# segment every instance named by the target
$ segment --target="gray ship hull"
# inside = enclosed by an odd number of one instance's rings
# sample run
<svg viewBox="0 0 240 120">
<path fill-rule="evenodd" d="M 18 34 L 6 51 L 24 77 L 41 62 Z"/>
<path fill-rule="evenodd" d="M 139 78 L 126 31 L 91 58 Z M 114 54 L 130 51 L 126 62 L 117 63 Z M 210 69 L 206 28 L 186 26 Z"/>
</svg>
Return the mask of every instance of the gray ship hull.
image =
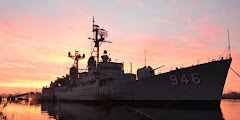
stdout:
<svg viewBox="0 0 240 120">
<path fill-rule="evenodd" d="M 121 100 L 131 100 L 129 99 L 136 100 L 217 100 L 215 101 L 221 100 L 222 96 L 222 92 L 224 87 L 225 82 L 231 62 L 231 58 L 226 60 L 215 61 L 207 63 L 186 68 L 175 70 L 169 72 L 138 80 L 135 84 L 135 86 L 132 90 L 132 96 L 129 94 L 132 97 L 125 96 L 126 98 L 122 96 Z M 127 84 L 122 86 L 128 86 Z M 125 83 L 128 84 L 130 83 Z"/>
<path fill-rule="evenodd" d="M 128 88 L 130 92 L 127 94 L 115 93 L 115 98 L 112 98 L 118 103 L 128 104 L 129 103 L 140 106 L 146 106 L 144 105 L 155 107 L 171 107 L 175 106 L 188 107 L 202 107 L 219 108 L 220 103 L 224 86 L 228 72 L 232 59 L 228 59 L 226 60 L 214 61 L 207 63 L 181 69 L 177 69 L 169 72 L 153 76 L 141 79 L 131 85 L 130 83 L 126 83 L 123 87 Z M 132 88 L 130 87 L 135 86 Z"/>
<path fill-rule="evenodd" d="M 218 107 L 220 103 L 225 82 L 232 59 L 228 59 L 224 60 L 220 60 L 185 68 L 173 70 L 166 73 L 156 75 L 137 80 L 138 81 L 130 81 L 119 84 L 113 84 L 106 86 L 97 86 L 97 82 L 91 86 L 87 88 L 77 87 L 73 87 L 70 91 L 62 92 L 55 92 L 54 95 L 59 101 L 88 101 L 94 103 L 98 101 L 105 101 L 109 102 L 109 99 L 111 99 L 112 104 L 127 104 L 143 106 L 145 105 L 150 106 L 157 106 L 166 107 L 179 105 L 184 107 L 187 106 L 193 106 L 202 107 L 202 105 L 209 106 L 209 107 L 216 106 Z"/>
</svg>

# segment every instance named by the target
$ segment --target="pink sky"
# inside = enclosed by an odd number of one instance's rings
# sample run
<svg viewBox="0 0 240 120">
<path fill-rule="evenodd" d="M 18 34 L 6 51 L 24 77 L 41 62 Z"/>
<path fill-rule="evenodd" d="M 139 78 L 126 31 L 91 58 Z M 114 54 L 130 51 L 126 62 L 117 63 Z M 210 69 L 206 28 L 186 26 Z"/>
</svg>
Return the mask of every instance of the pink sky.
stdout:
<svg viewBox="0 0 240 120">
<path fill-rule="evenodd" d="M 240 23 L 239 25 L 240 14 L 239 1 L 235 0 L 224 1 L 214 0 L 210 1 L 204 0 L 114 0 L 104 0 L 100 1 L 96 0 L 89 1 L 69 0 L 56 0 L 42 1 L 32 0 L 32 2 L 25 0 L 19 1 L 0 1 L 0 40 L 1 44 L 0 51 L 0 93 L 10 93 L 31 91 L 35 91 L 36 87 L 40 89 L 56 79 L 56 77 L 68 74 L 68 68 L 72 66 L 73 61 L 66 56 L 69 51 L 74 52 L 75 48 L 86 55 L 88 59 L 90 55 L 91 41 L 86 38 L 92 37 L 92 16 L 95 16 L 95 23 L 101 27 L 109 31 L 109 40 L 114 43 L 108 44 L 103 44 L 100 49 L 100 54 L 106 49 L 113 61 L 121 62 L 125 63 L 125 72 L 130 72 L 130 62 L 133 62 L 133 71 L 135 74 L 137 69 L 144 66 L 144 49 L 147 49 L 147 64 L 155 68 L 163 65 L 167 65 L 160 71 L 162 72 L 178 66 L 178 67 L 196 64 L 198 60 L 205 63 L 209 59 L 218 58 L 227 47 L 227 30 L 230 29 L 231 48 L 233 61 L 231 67 L 240 74 L 240 40 Z M 233 91 L 240 91 L 240 78 L 230 70 L 225 85 L 224 92 Z M 80 64 L 80 68 L 85 68 L 87 63 L 87 59 L 83 59 Z"/>
</svg>

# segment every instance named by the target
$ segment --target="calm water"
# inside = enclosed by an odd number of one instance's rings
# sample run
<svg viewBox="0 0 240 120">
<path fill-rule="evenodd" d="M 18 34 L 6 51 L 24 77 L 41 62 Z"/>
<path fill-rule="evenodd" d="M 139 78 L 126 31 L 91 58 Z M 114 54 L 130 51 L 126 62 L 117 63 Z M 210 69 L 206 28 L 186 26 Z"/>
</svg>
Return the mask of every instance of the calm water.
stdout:
<svg viewBox="0 0 240 120">
<path fill-rule="evenodd" d="M 89 120 L 139 120 L 135 116 L 127 111 L 122 107 L 112 107 L 112 109 L 105 109 L 102 107 L 91 106 L 87 106 L 82 104 L 66 103 L 61 103 L 61 106 L 58 104 L 47 103 L 39 104 L 33 101 L 28 102 L 24 101 L 20 101 L 16 103 L 12 102 L 8 102 L 6 107 L 2 108 L 5 102 L 7 101 L 3 101 L 0 105 L 0 112 L 2 111 L 2 114 L 0 113 L 0 119 L 4 117 L 8 120 L 53 120 L 57 119 L 70 120 L 76 120 L 80 119 Z M 221 111 L 207 110 L 191 110 L 183 109 L 185 110 L 177 109 L 175 110 L 171 109 L 167 109 L 145 108 L 134 108 L 156 119 L 171 119 L 175 120 L 180 119 L 188 120 L 186 119 L 203 120 L 240 120 L 240 100 L 222 100 L 221 105 Z"/>
</svg>

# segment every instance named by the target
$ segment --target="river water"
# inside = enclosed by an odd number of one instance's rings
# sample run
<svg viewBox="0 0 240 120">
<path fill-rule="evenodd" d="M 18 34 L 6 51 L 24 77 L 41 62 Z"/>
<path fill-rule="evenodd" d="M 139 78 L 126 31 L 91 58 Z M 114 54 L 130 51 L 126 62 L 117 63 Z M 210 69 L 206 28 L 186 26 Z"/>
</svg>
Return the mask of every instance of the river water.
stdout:
<svg viewBox="0 0 240 120">
<path fill-rule="evenodd" d="M 6 100 L 1 102 L 0 107 L 0 119 L 15 120 L 53 120 L 57 119 L 62 120 L 140 120 L 131 113 L 125 110 L 124 107 L 113 107 L 110 109 L 105 109 L 99 106 L 88 106 L 83 104 L 71 103 L 59 103 L 61 104 L 45 103 L 39 104 L 34 101 L 29 101 L 7 102 Z M 163 119 L 174 120 L 178 119 L 179 120 L 233 120 L 240 120 L 240 100 L 221 100 L 221 110 L 205 110 L 171 109 L 144 108 L 133 108 L 153 118 L 158 120 Z M 5 107 L 3 107 L 5 103 Z"/>
</svg>

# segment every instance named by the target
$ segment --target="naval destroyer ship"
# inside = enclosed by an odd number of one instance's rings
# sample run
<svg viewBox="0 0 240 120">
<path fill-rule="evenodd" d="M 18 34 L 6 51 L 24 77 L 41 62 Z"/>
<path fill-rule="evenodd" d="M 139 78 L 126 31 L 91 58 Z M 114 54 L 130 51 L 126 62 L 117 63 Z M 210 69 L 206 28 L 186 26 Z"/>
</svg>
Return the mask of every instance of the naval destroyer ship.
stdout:
<svg viewBox="0 0 240 120">
<path fill-rule="evenodd" d="M 94 24 L 94 17 L 93 19 L 93 31 L 94 37 L 90 39 L 95 43 L 92 50 L 92 54 L 88 60 L 87 69 L 83 72 L 79 72 L 79 68 L 78 64 L 80 60 L 85 58 L 85 54 L 81 54 L 76 50 L 73 56 L 69 51 L 68 56 L 74 60 L 74 64 L 70 69 L 69 75 L 59 78 L 50 84 L 50 87 L 43 87 L 41 96 L 41 100 L 54 99 L 61 101 L 103 101 L 107 99 L 110 99 L 112 103 L 119 103 L 141 105 L 148 105 L 155 106 L 159 105 L 163 107 L 176 106 L 174 105 L 191 106 L 219 106 L 220 103 L 225 82 L 232 59 L 230 52 L 227 58 L 221 57 L 218 59 L 205 63 L 183 68 L 177 68 L 164 73 L 155 74 L 155 69 L 149 66 L 146 66 L 137 70 L 137 74 L 128 73 L 124 73 L 124 67 L 123 63 L 112 62 L 108 55 L 106 49 L 100 59 L 99 50 L 101 43 L 111 43 L 106 38 L 108 34 L 107 31 Z"/>
</svg>

